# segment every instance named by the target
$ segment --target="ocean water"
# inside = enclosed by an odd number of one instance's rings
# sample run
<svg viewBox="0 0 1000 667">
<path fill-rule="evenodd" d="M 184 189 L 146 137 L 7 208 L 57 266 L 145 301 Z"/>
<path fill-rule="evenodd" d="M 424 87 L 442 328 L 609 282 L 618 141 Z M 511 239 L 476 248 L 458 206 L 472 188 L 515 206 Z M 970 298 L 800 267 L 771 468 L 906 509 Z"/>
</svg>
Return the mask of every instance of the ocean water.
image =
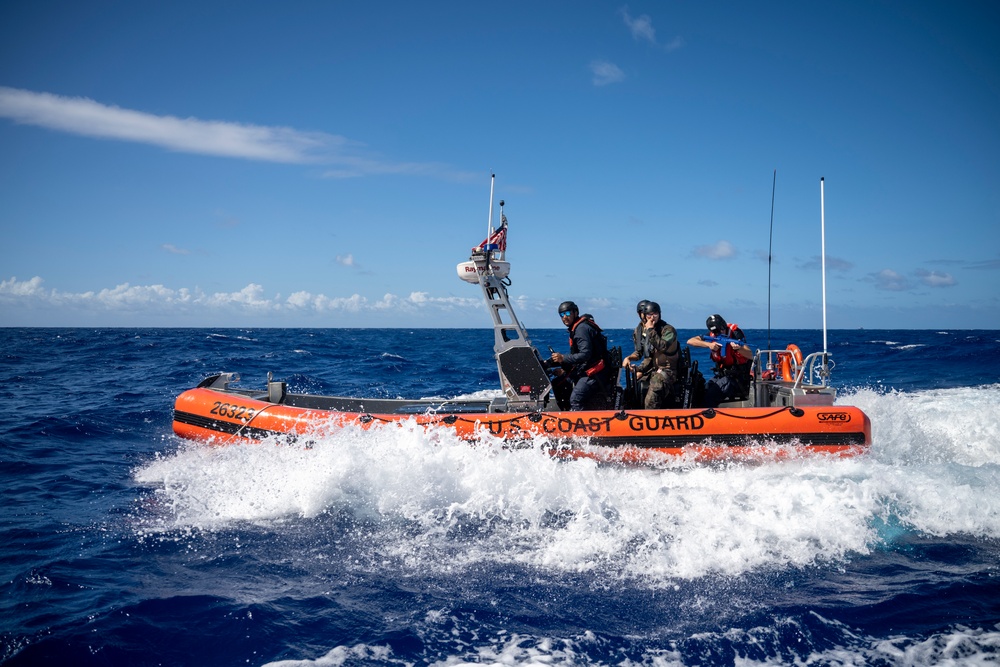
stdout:
<svg viewBox="0 0 1000 667">
<path fill-rule="evenodd" d="M 701 465 L 682 459 L 644 467 L 552 460 L 538 450 L 464 444 L 446 431 L 346 429 L 305 449 L 285 442 L 212 449 L 171 435 L 174 396 L 216 371 L 239 371 L 246 386 L 262 386 L 269 370 L 297 391 L 399 397 L 490 395 L 498 390 L 490 330 L 0 329 L 0 663 L 7 665 L 443 665 L 984 665 L 1000 663 L 1000 331 L 832 331 L 829 336 L 839 403 L 859 405 L 873 420 L 871 452 L 850 460 L 808 455 L 787 460 Z M 795 342 L 806 352 L 822 347 L 820 331 L 772 331 L 773 348 Z M 566 348 L 563 330 L 532 331 L 536 346 Z M 613 343 L 628 345 L 629 331 L 611 331 Z M 752 343 L 766 344 L 766 332 L 749 331 Z"/>
</svg>

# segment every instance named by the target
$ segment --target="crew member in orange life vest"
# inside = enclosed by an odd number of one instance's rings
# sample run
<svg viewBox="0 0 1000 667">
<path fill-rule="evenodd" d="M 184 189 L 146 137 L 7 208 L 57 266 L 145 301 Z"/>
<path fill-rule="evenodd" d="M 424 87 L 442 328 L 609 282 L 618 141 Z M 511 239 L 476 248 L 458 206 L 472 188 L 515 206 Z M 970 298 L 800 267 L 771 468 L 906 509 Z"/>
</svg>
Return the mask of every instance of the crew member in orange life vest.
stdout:
<svg viewBox="0 0 1000 667">
<path fill-rule="evenodd" d="M 722 401 L 741 400 L 747 397 L 749 393 L 752 360 L 754 355 L 750 347 L 745 344 L 728 343 L 724 346 L 713 338 L 721 336 L 745 342 L 745 336 L 741 329 L 734 324 L 728 324 L 718 313 L 707 317 L 706 324 L 709 334 L 694 336 L 687 341 L 689 346 L 706 348 L 711 351 L 711 357 L 715 364 L 715 376 L 706 382 L 705 391 L 705 407 L 717 407 Z"/>
<path fill-rule="evenodd" d="M 558 310 L 562 322 L 570 332 L 570 353 L 565 355 L 554 351 L 550 360 L 559 364 L 574 385 L 569 400 L 570 410 L 597 409 L 605 408 L 607 401 L 605 386 L 606 378 L 610 373 L 607 345 L 607 339 L 593 320 L 588 317 L 581 317 L 577 305 L 570 300 L 560 304 Z"/>
</svg>

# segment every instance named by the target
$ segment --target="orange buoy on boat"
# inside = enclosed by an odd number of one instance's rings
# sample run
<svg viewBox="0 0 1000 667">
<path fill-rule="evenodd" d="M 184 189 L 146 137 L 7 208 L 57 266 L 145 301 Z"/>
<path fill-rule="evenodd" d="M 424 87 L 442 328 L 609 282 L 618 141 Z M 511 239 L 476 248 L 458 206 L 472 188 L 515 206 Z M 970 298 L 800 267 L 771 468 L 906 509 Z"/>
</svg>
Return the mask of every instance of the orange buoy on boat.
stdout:
<svg viewBox="0 0 1000 667">
<path fill-rule="evenodd" d="M 786 349 L 791 353 L 794 359 L 797 366 L 801 366 L 803 362 L 803 357 L 802 353 L 800 349 L 797 345 L 793 344 L 789 344 Z"/>
<path fill-rule="evenodd" d="M 798 371 L 803 362 L 803 356 L 799 347 L 794 344 L 789 344 L 786 348 L 787 352 L 778 352 L 779 365 L 782 379 L 786 381 L 794 381 Z"/>
</svg>

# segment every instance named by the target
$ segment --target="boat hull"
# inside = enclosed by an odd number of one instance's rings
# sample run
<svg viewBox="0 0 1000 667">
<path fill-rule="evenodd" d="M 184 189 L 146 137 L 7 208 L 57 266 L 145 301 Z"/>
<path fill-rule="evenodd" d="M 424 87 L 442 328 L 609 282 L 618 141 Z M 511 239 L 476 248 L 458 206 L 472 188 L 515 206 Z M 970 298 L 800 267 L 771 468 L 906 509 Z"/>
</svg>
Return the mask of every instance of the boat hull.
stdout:
<svg viewBox="0 0 1000 667">
<path fill-rule="evenodd" d="M 370 428 L 411 422 L 429 428 L 444 428 L 471 442 L 492 436 L 516 446 L 543 437 L 553 455 L 628 461 L 639 461 L 662 455 L 689 455 L 701 460 L 804 451 L 849 456 L 865 451 L 871 442 L 871 422 L 861 409 L 849 406 L 691 409 L 508 413 L 487 412 L 486 403 L 456 401 L 432 405 L 417 413 L 420 402 L 398 402 L 407 410 L 385 411 L 388 401 L 373 401 L 374 411 L 366 411 L 363 400 L 321 396 L 330 404 L 322 408 L 297 406 L 292 395 L 288 404 L 238 391 L 199 387 L 184 392 L 175 401 L 173 429 L 178 436 L 217 445 L 282 438 L 313 440 L 347 426 Z M 338 409 L 338 400 L 343 402 L 345 409 Z"/>
</svg>

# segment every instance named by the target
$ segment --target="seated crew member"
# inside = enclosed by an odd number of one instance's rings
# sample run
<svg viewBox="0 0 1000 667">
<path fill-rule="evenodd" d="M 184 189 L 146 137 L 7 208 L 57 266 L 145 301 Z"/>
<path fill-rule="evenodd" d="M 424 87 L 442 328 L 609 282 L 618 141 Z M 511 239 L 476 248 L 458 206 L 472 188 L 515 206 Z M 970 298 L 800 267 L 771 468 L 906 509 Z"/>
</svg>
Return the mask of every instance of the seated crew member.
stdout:
<svg viewBox="0 0 1000 667">
<path fill-rule="evenodd" d="M 622 359 L 622 368 L 626 368 L 629 364 L 640 360 L 643 356 L 644 343 L 643 341 L 644 321 L 645 317 L 644 306 L 650 302 L 647 300 L 640 300 L 636 306 L 636 310 L 639 321 L 633 332 L 634 351 Z"/>
<path fill-rule="evenodd" d="M 688 340 L 688 346 L 707 348 L 711 351 L 711 358 L 715 363 L 715 376 L 706 382 L 705 391 L 705 406 L 714 408 L 724 401 L 741 400 L 749 396 L 753 352 L 747 344 L 728 343 L 724 345 L 713 338 L 720 336 L 745 342 L 745 335 L 736 324 L 728 324 L 719 314 L 714 314 L 706 319 L 708 334 L 695 336 Z"/>
<path fill-rule="evenodd" d="M 669 408 L 674 397 L 675 389 L 680 371 L 680 346 L 675 328 L 662 320 L 660 306 L 655 302 L 649 302 L 644 306 L 643 337 L 643 361 L 637 369 L 637 379 L 648 377 L 649 386 L 644 401 L 644 407 L 649 409 Z"/>
<path fill-rule="evenodd" d="M 554 352 L 551 357 L 551 361 L 559 364 L 574 386 L 567 403 L 569 410 L 602 409 L 607 407 L 607 377 L 611 372 L 606 338 L 599 327 L 589 316 L 581 318 L 577 305 L 571 301 L 561 303 L 558 309 L 560 317 L 570 334 L 569 344 L 570 350 L 569 354 Z M 560 407 L 566 410 L 566 406 L 560 402 Z"/>
</svg>

